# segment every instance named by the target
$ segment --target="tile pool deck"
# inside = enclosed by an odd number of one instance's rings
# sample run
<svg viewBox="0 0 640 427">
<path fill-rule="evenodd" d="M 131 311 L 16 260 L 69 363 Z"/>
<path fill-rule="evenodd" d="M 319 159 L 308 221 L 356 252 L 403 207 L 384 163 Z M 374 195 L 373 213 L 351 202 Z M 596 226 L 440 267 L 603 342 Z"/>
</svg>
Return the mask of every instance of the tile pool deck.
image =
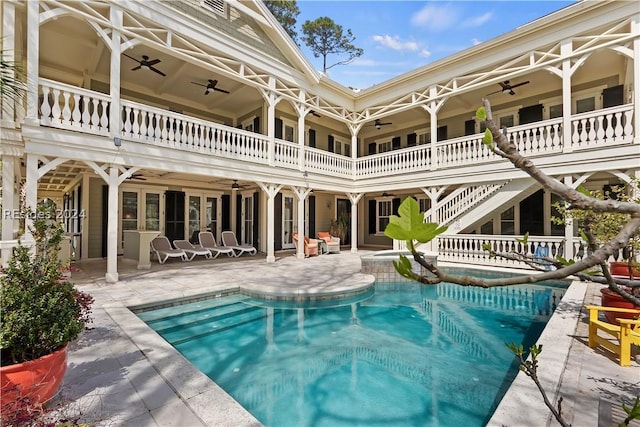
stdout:
<svg viewBox="0 0 640 427">
<path fill-rule="evenodd" d="M 182 298 L 205 293 L 221 293 L 241 287 L 275 294 L 324 293 L 342 293 L 350 289 L 367 286 L 373 278 L 360 273 L 360 256 L 370 251 L 354 254 L 345 252 L 299 260 L 291 253 L 278 253 L 276 263 L 267 264 L 262 256 L 186 262 L 169 261 L 164 265 L 153 264 L 150 271 L 137 271 L 134 265 L 121 259 L 119 266 L 120 282 L 112 284 L 104 282 L 105 261 L 78 262 L 79 271 L 72 274 L 72 279 L 80 289 L 90 292 L 95 297 L 93 329 L 85 332 L 70 346 L 69 365 L 59 397 L 67 414 L 82 412 L 81 420 L 99 426 L 257 426 L 261 424 L 210 380 L 194 368 L 125 307 Z M 630 401 L 640 394 L 640 365 L 634 360 L 631 367 L 622 368 L 601 351 L 587 347 L 586 313 L 579 310 L 584 303 L 599 303 L 599 284 L 578 284 L 569 290 L 540 340 L 544 345 L 540 371 L 541 381 L 551 397 L 557 392 L 564 397 L 563 412 L 573 426 L 599 426 L 598 419 L 612 412 L 607 402 Z M 489 425 L 530 426 L 558 425 L 555 421 L 548 422 L 548 411 L 530 379 L 519 375 Z"/>
</svg>

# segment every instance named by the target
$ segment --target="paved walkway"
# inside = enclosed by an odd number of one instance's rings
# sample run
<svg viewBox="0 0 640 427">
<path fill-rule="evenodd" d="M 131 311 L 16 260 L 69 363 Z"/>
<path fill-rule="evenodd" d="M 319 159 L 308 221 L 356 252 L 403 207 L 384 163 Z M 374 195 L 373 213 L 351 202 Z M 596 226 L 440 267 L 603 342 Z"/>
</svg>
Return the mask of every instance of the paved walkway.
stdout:
<svg viewBox="0 0 640 427">
<path fill-rule="evenodd" d="M 162 266 L 154 263 L 150 271 L 137 271 L 132 263 L 120 261 L 120 282 L 113 284 L 104 283 L 105 262 L 101 261 L 78 262 L 79 271 L 73 272 L 72 279 L 80 289 L 90 292 L 95 297 L 93 329 L 85 332 L 70 346 L 69 365 L 59 398 L 66 415 L 82 414 L 80 420 L 102 426 L 251 426 L 260 424 L 214 383 L 194 368 L 125 307 L 208 293 L 219 293 L 240 288 L 267 289 L 275 293 L 343 293 L 347 287 L 367 287 L 372 277 L 360 274 L 360 254 L 343 253 L 298 260 L 292 253 L 278 254 L 276 263 L 267 264 L 262 256 L 234 259 L 224 258 L 183 263 L 173 260 Z M 573 308 L 566 306 L 563 310 L 572 311 L 574 322 L 570 332 L 548 337 L 553 341 L 547 346 L 554 347 L 558 340 L 564 340 L 567 351 L 556 363 L 560 365 L 560 376 L 550 380 L 549 389 L 557 388 L 564 398 L 563 409 L 574 426 L 598 426 L 598 406 L 601 400 L 614 401 L 629 400 L 640 394 L 640 366 L 634 360 L 632 368 L 621 368 L 601 352 L 588 349 L 585 317 L 575 311 L 583 304 L 580 300 Z M 508 392 L 519 398 L 526 396 L 525 409 L 541 398 L 526 385 L 522 388 Z M 588 284 L 586 301 L 599 303 L 597 286 Z M 522 424 L 514 419 L 506 425 L 542 425 L 547 423 L 529 418 Z M 527 414 L 521 408 L 515 412 Z"/>
</svg>

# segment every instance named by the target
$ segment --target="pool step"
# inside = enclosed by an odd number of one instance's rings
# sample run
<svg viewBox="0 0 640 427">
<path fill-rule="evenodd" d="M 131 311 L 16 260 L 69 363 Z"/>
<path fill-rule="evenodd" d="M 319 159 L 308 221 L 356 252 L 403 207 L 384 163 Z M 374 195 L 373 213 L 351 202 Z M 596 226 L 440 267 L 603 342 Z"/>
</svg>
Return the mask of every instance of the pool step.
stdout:
<svg viewBox="0 0 640 427">
<path fill-rule="evenodd" d="M 245 305 L 239 306 L 220 307 L 225 309 L 211 312 L 209 316 L 201 318 L 187 323 L 183 323 L 156 331 L 162 335 L 164 339 L 173 345 L 176 345 L 191 340 L 218 333 L 224 330 L 261 319 L 265 316 L 265 310 L 261 308 Z"/>
<path fill-rule="evenodd" d="M 250 298 L 243 295 L 234 295 L 222 298 L 213 298 L 188 304 L 172 306 L 144 312 L 137 313 L 138 316 L 149 325 L 153 325 L 158 322 L 168 321 L 172 319 L 184 317 L 184 314 L 204 312 L 216 307 L 225 306 L 230 304 L 244 301 Z"/>
</svg>

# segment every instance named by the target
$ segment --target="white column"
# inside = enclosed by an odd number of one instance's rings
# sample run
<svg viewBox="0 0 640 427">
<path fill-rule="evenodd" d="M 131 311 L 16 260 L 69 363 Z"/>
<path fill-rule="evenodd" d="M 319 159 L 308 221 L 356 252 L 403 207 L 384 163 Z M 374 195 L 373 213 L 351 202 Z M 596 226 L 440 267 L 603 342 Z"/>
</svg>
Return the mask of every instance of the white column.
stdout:
<svg viewBox="0 0 640 427">
<path fill-rule="evenodd" d="M 37 156 L 31 154 L 27 154 L 25 191 L 25 207 L 30 208 L 32 212 L 35 212 L 37 204 L 38 167 L 38 160 Z M 31 228 L 33 225 L 33 219 L 28 217 L 25 220 L 25 231 L 23 239 L 29 243 L 33 241 L 33 237 L 31 232 Z"/>
<path fill-rule="evenodd" d="M 434 170 L 438 169 L 437 152 L 436 146 L 437 144 L 437 130 L 438 126 L 437 117 L 437 113 L 444 104 L 445 100 L 444 98 L 438 101 L 434 100 L 437 95 L 437 88 L 433 86 L 429 88 L 429 96 L 432 100 L 427 105 L 423 105 L 423 108 L 430 114 L 430 136 L 431 140 L 430 145 L 430 169 Z"/>
<path fill-rule="evenodd" d="M 562 256 L 568 260 L 573 258 L 574 254 L 573 252 L 574 248 L 574 231 L 573 220 L 569 215 L 565 219 L 565 248 L 564 252 Z M 573 187 L 573 183 L 572 176 L 569 175 L 564 177 L 564 184 L 568 186 Z"/>
<path fill-rule="evenodd" d="M 8 155 L 2 155 L 2 234 L 0 240 L 11 240 L 15 237 L 13 233 L 14 227 L 14 221 L 17 221 L 15 209 L 16 194 L 15 183 L 15 168 L 16 158 Z"/>
<path fill-rule="evenodd" d="M 298 117 L 298 143 L 299 147 L 298 160 L 299 170 L 305 170 L 305 117 L 306 116 L 302 115 Z"/>
<path fill-rule="evenodd" d="M 80 259 L 84 260 L 88 259 L 89 235 L 90 219 L 88 214 L 89 210 L 90 186 L 90 178 L 89 174 L 85 173 L 82 178 L 82 188 L 81 201 L 82 205 L 80 207 L 82 213 L 84 213 L 84 216 L 81 220 L 81 250 Z"/>
<path fill-rule="evenodd" d="M 27 110 L 26 121 L 35 123 L 38 119 L 38 102 L 39 54 L 39 1 L 27 1 L 27 62 L 28 66 L 26 71 L 27 83 Z"/>
<path fill-rule="evenodd" d="M 305 257 L 303 240 L 305 235 L 305 203 L 306 197 L 311 193 L 311 189 L 306 188 L 302 187 L 291 187 L 298 200 L 297 219 L 297 229 L 298 237 L 297 254 L 297 258 L 303 259 Z M 310 238 L 313 236 L 309 236 Z"/>
<path fill-rule="evenodd" d="M 108 196 L 108 209 L 107 232 L 107 270 L 105 276 L 106 282 L 118 282 L 117 262 L 118 234 L 118 213 L 119 195 L 118 191 L 119 181 L 119 176 L 118 168 L 113 165 L 109 167 Z"/>
<path fill-rule="evenodd" d="M 640 37 L 637 36 L 640 34 L 640 15 L 636 15 L 632 18 L 631 25 L 631 33 L 636 35 L 633 41 L 633 101 L 635 106 L 634 123 L 635 134 L 634 135 L 634 143 L 640 144 L 640 114 L 638 114 L 638 109 L 640 105 Z"/>
<path fill-rule="evenodd" d="M 561 43 L 561 56 L 565 58 L 562 63 L 562 92 L 563 114 L 562 122 L 563 134 L 563 152 L 568 153 L 572 151 L 572 146 L 571 137 L 572 133 L 571 124 L 572 105 L 571 98 L 571 78 L 572 72 L 571 60 L 569 57 L 572 51 L 572 44 L 571 40 L 566 40 Z"/>
<path fill-rule="evenodd" d="M 275 220 L 274 203 L 274 199 L 282 187 L 281 185 L 272 184 L 268 184 L 257 182 L 258 186 L 264 191 L 267 197 L 267 225 L 266 223 L 267 239 L 266 249 L 267 255 L 266 260 L 269 264 L 275 262 L 274 239 L 274 224 Z"/>
<path fill-rule="evenodd" d="M 118 9 L 112 4 L 110 10 L 110 21 L 113 26 L 111 37 L 110 80 L 110 95 L 111 99 L 110 112 L 110 135 L 113 137 L 120 137 L 122 123 L 120 111 L 120 79 L 121 57 L 121 37 L 119 29 L 122 27 L 123 15 L 122 10 Z"/>
<path fill-rule="evenodd" d="M 358 249 L 358 202 L 365 193 L 346 193 L 351 202 L 351 253 L 357 253 Z"/>
</svg>

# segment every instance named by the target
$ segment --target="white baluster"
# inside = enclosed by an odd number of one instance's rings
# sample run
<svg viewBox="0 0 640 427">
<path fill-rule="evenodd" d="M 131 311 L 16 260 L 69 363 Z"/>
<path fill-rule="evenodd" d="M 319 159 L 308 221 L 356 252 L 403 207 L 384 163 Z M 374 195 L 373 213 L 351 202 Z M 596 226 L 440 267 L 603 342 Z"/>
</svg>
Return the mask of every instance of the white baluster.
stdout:
<svg viewBox="0 0 640 427">
<path fill-rule="evenodd" d="M 600 115 L 597 118 L 597 124 L 596 137 L 598 142 L 606 142 L 608 141 L 604 141 L 605 132 L 604 127 L 605 129 L 604 120 L 604 116 Z"/>
<path fill-rule="evenodd" d="M 64 90 L 63 95 L 63 100 L 62 119 L 62 123 L 67 126 L 70 126 L 71 122 L 71 110 L 69 104 L 70 95 L 71 94 Z"/>
<path fill-rule="evenodd" d="M 108 130 L 109 119 L 110 103 L 109 103 L 105 101 L 100 101 L 101 109 L 100 125 L 103 130 Z M 113 118 L 117 119 L 117 116 Z M 114 112 L 114 116 L 116 115 Z"/>
<path fill-rule="evenodd" d="M 632 124 L 633 120 L 633 116 L 634 110 L 630 109 L 624 112 L 624 129 L 623 136 L 626 140 L 627 137 L 633 137 L 633 128 Z"/>
<path fill-rule="evenodd" d="M 133 137 L 139 139 L 140 135 L 140 127 L 139 123 L 140 117 L 140 113 L 138 109 L 132 107 L 132 129 Z"/>
<path fill-rule="evenodd" d="M 59 103 L 60 101 L 59 95 L 60 93 L 59 89 L 54 88 L 53 91 L 53 102 L 51 114 L 52 114 L 52 123 L 57 125 L 61 124 L 61 111 Z"/>
<path fill-rule="evenodd" d="M 615 113 L 616 122 L 615 131 L 615 141 L 621 141 L 624 137 L 623 133 L 622 120 L 622 116 L 621 112 L 616 112 L 618 113 Z"/>
<path fill-rule="evenodd" d="M 91 129 L 96 130 L 98 130 L 100 117 L 99 116 L 98 112 L 99 108 L 99 101 L 96 97 L 91 100 L 92 101 L 91 122 Z"/>
<path fill-rule="evenodd" d="M 84 127 L 88 129 L 92 129 L 90 112 L 91 106 L 90 101 L 91 103 L 91 99 L 86 96 L 82 96 L 82 111 L 81 118 L 83 127 Z"/>
<path fill-rule="evenodd" d="M 48 124 L 52 122 L 50 117 L 52 111 L 50 103 L 50 96 L 51 88 L 42 84 L 43 97 L 41 107 L 40 109 L 41 113 L 41 120 L 43 124 Z"/>
<path fill-rule="evenodd" d="M 78 127 L 82 127 L 82 124 L 80 120 L 81 118 L 81 98 L 79 94 L 74 93 L 73 96 L 73 109 L 71 114 L 71 118 L 73 126 Z"/>
</svg>

